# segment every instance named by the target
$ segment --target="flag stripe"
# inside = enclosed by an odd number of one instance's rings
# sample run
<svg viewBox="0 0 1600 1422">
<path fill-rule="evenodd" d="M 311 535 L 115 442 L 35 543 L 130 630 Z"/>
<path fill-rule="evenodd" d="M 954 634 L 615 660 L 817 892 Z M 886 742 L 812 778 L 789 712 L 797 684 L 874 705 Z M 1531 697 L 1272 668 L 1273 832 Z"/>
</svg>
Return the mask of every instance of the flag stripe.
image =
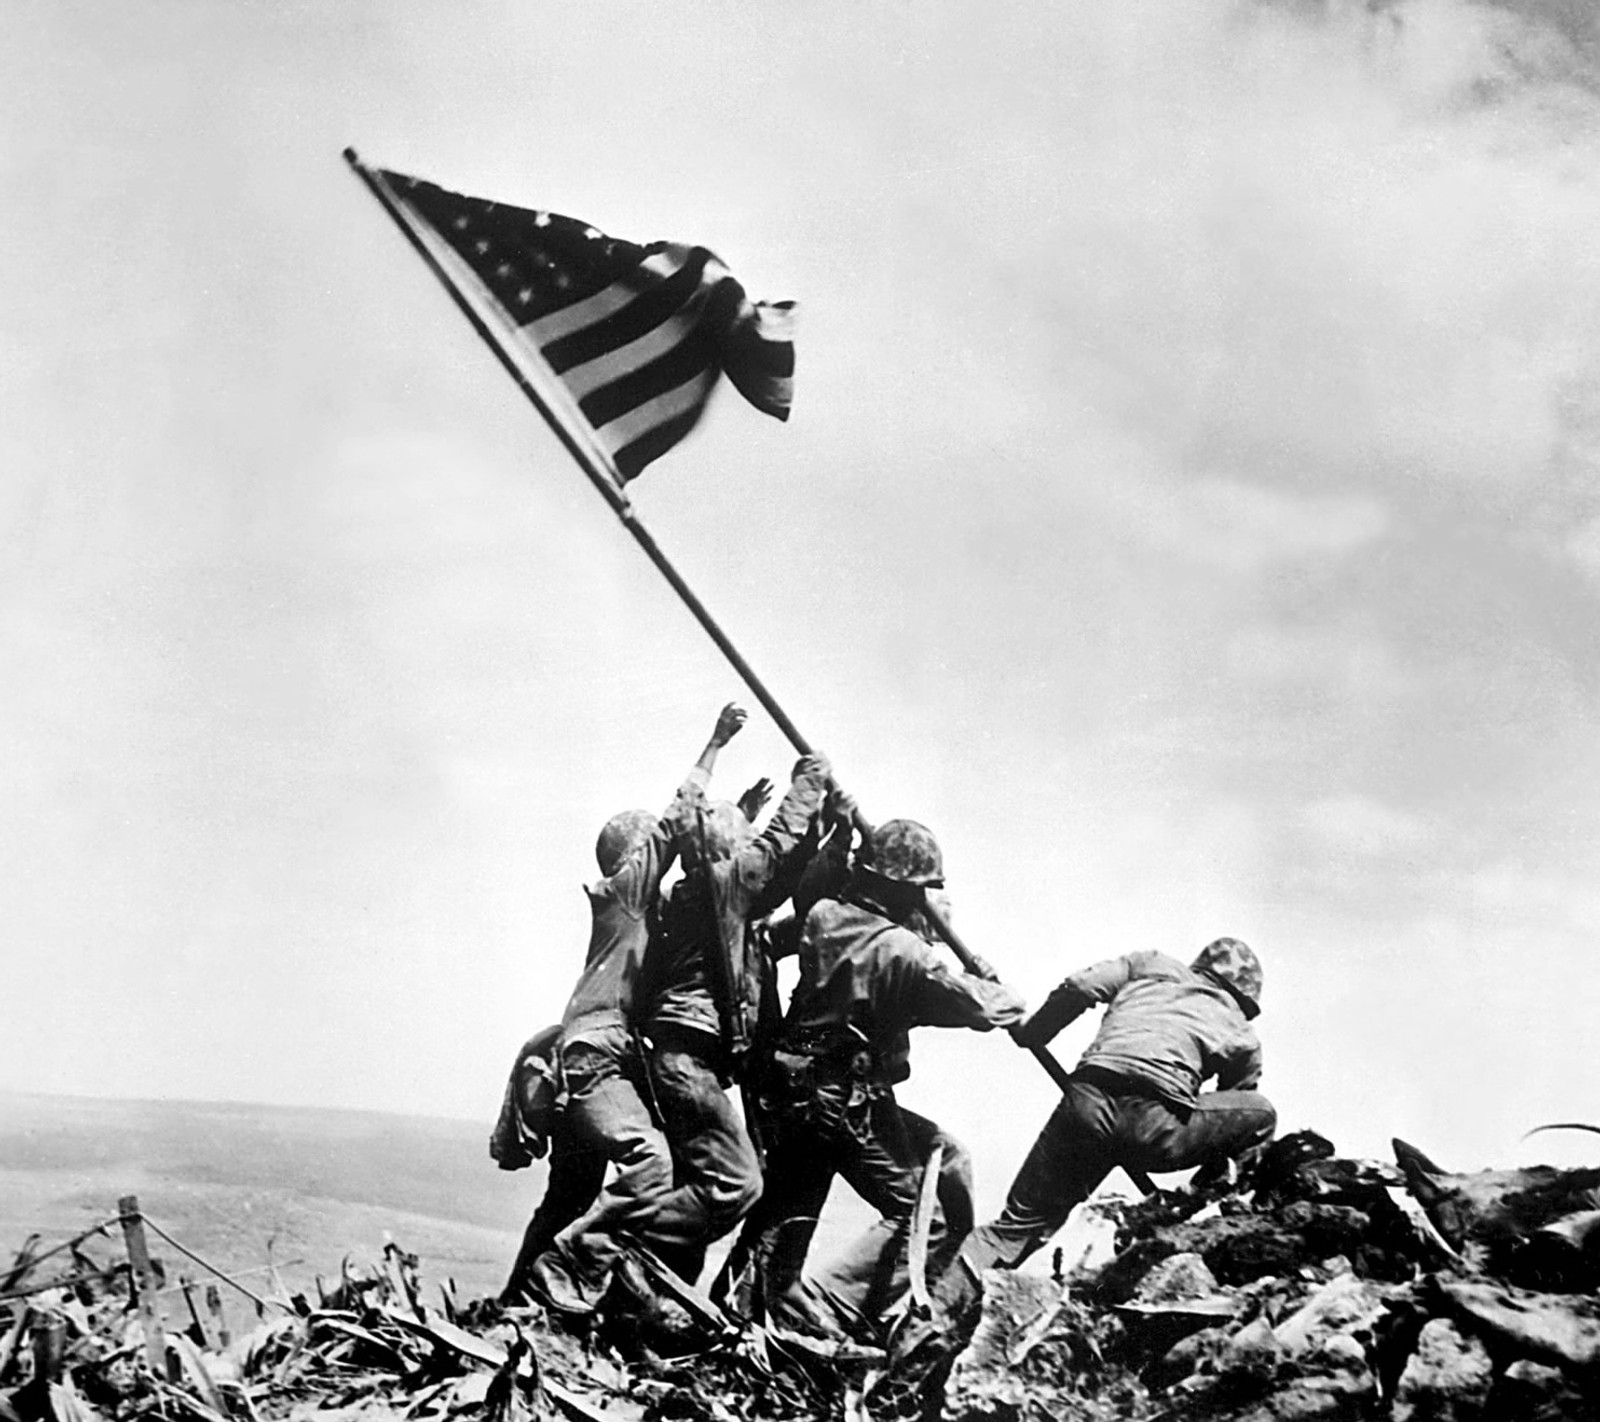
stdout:
<svg viewBox="0 0 1600 1422">
<path fill-rule="evenodd" d="M 620 376 L 579 401 L 580 409 L 596 429 L 601 429 L 664 391 L 672 391 L 703 372 L 716 370 L 715 348 L 702 331 L 690 331 L 669 350 L 642 368 Z"/>
<path fill-rule="evenodd" d="M 522 328 L 534 342 L 541 347 L 593 324 L 622 309 L 635 299 L 635 290 L 624 282 L 614 282 L 602 290 L 579 301 L 525 324 Z"/>
<path fill-rule="evenodd" d="M 691 298 L 699 288 L 700 272 L 707 254 L 701 253 L 670 276 L 639 292 L 634 301 L 609 316 L 544 347 L 546 358 L 558 374 L 641 336 L 668 318 Z"/>
<path fill-rule="evenodd" d="M 649 435 L 651 431 L 669 423 L 687 420 L 678 437 L 697 421 L 715 379 L 715 372 L 704 372 L 654 398 L 602 428 L 600 437 L 615 457 Z"/>
<path fill-rule="evenodd" d="M 648 464 L 669 450 L 689 433 L 698 422 L 703 410 L 703 404 L 674 419 L 655 426 L 637 439 L 615 452 L 613 460 L 623 481 L 631 480 Z"/>
<path fill-rule="evenodd" d="M 691 335 L 704 302 L 704 291 L 696 291 L 686 305 L 652 330 L 613 351 L 563 372 L 563 379 L 580 401 L 590 393 L 607 383 L 638 370 L 668 353 Z M 714 350 L 709 353 L 709 359 L 715 359 Z"/>
<path fill-rule="evenodd" d="M 674 419 L 697 408 L 695 401 L 703 403 L 716 379 L 714 371 L 705 371 L 693 376 L 682 384 L 657 395 L 649 401 L 634 408 L 602 428 L 601 434 L 608 447 L 614 450 L 626 447 L 655 424 L 665 420 Z"/>
</svg>

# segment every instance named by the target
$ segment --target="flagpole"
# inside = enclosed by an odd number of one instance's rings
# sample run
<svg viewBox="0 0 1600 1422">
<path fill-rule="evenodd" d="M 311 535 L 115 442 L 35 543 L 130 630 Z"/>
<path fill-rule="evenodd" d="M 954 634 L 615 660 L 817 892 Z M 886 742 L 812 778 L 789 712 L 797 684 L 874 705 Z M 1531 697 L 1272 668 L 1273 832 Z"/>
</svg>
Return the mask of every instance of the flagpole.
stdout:
<svg viewBox="0 0 1600 1422">
<path fill-rule="evenodd" d="M 800 755 L 814 755 L 813 748 L 645 528 L 615 478 L 597 462 L 592 451 L 574 437 L 542 393 L 395 204 L 385 185 L 362 163 L 353 147 L 346 147 L 343 156 L 445 290 L 611 508 L 617 518 L 676 593 Z M 968 972 L 996 982 L 999 975 L 964 943 L 939 907 L 925 900 L 924 911 L 930 923 Z M 1047 1047 L 1029 1050 L 1059 1088 L 1065 1090 L 1071 1077 Z M 865 835 L 872 827 L 857 810 L 857 825 Z"/>
</svg>

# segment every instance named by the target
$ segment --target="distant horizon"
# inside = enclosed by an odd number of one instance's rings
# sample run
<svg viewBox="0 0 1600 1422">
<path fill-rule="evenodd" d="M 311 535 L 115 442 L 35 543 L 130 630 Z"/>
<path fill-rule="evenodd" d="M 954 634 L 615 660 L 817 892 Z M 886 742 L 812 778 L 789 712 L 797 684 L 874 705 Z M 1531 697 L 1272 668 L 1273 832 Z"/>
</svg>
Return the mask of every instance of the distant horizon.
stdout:
<svg viewBox="0 0 1600 1422">
<path fill-rule="evenodd" d="M 433 1112 L 407 1111 L 385 1108 L 337 1105 L 333 1106 L 287 1101 L 254 1101 L 249 1099 L 163 1096 L 133 1096 L 26 1089 L 0 1085 L 0 1098 L 159 1106 L 236 1107 L 242 1109 L 296 1111 L 344 1115 L 368 1115 L 455 1125 L 482 1125 L 486 1141 L 494 1123 L 494 1117 L 481 1121 L 477 1117 L 455 1116 Z"/>
</svg>

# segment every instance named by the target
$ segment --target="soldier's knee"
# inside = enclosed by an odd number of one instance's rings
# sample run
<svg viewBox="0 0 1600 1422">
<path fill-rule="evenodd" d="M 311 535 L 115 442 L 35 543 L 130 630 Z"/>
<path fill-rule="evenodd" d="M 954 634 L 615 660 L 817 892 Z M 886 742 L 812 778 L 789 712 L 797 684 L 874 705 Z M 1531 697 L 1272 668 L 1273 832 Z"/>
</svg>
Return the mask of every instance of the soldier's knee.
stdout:
<svg viewBox="0 0 1600 1422">
<path fill-rule="evenodd" d="M 737 1167 L 730 1163 L 728 1167 L 698 1182 L 695 1188 L 702 1200 L 708 1227 L 715 1236 L 725 1232 L 749 1214 L 762 1194 L 762 1179 L 758 1165 L 752 1157 L 747 1166 L 742 1161 Z"/>
</svg>

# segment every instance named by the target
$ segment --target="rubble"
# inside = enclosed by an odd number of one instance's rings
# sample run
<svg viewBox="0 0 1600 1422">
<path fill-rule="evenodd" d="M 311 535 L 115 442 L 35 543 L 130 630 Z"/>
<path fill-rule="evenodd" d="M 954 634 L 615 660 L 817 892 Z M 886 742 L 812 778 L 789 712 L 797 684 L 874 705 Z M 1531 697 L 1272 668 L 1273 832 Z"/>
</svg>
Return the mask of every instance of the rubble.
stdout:
<svg viewBox="0 0 1600 1422">
<path fill-rule="evenodd" d="M 811 1339 L 738 1320 L 641 1253 L 600 1321 L 574 1333 L 530 1309 L 422 1296 L 415 1261 L 398 1248 L 305 1294 L 256 1296 L 256 1324 L 233 1339 L 193 1306 L 182 1329 L 174 1306 L 152 1350 L 136 1271 L 85 1238 L 45 1251 L 31 1238 L 0 1289 L 0 1422 L 376 1422 L 380 1419 L 607 1422 L 901 1422 L 942 1417 L 950 1421 L 1251 1422 L 1600 1417 L 1600 1304 L 1592 1281 L 1596 1172 L 1538 1169 L 1453 1176 L 1397 1142 L 1397 1166 L 1339 1158 L 1329 1143 L 1307 1131 L 1278 1141 L 1235 1185 L 1158 1192 L 1143 1200 L 1092 1204 L 1105 1228 L 1053 1274 L 991 1272 L 971 1342 L 923 1330 L 936 1346 L 908 1356 Z"/>
<path fill-rule="evenodd" d="M 1338 1158 L 1326 1140 L 1304 1131 L 1277 1141 L 1229 1194 L 1165 1190 L 1121 1208 L 1114 1259 L 1098 1269 L 1076 1271 L 1032 1302 L 1054 1321 L 1024 1359 L 994 1346 L 1025 1292 L 1023 1281 L 996 1274 L 986 1279 L 985 1313 L 977 1335 L 943 1380 L 929 1376 L 925 1413 L 949 1419 L 1201 1419 L 1205 1422 L 1280 1422 L 1284 1419 L 1388 1419 L 1392 1422 L 1511 1417 L 1600 1418 L 1600 1300 L 1593 1297 L 1598 1171 L 1547 1168 L 1455 1175 L 1440 1169 L 1414 1148 L 1396 1141 L 1397 1166 Z"/>
</svg>

